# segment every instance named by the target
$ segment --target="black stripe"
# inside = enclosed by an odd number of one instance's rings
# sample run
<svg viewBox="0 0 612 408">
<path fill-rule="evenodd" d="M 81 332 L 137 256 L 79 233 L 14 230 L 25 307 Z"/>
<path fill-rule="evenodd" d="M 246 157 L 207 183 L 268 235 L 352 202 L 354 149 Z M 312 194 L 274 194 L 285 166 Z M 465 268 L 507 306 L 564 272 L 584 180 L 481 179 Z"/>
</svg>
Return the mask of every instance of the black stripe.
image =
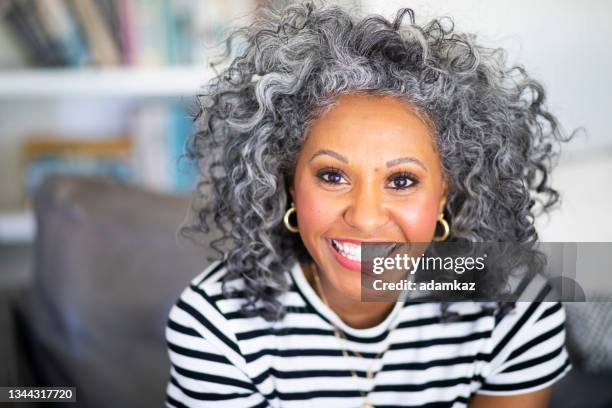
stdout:
<svg viewBox="0 0 612 408">
<path fill-rule="evenodd" d="M 168 348 L 172 351 L 178 354 L 189 357 L 205 360 L 228 364 L 233 365 L 225 356 L 210 353 L 186 348 L 167 342 Z"/>
<path fill-rule="evenodd" d="M 514 299 L 519 299 L 520 297 L 524 292 L 527 288 L 530 283 L 534 280 L 534 276 L 525 275 L 521 280 L 517 288 L 512 294 Z"/>
<path fill-rule="evenodd" d="M 181 300 L 177 301 L 177 307 L 183 310 L 189 314 L 197 320 L 209 330 L 220 340 L 238 354 L 240 354 L 240 350 L 238 346 L 228 338 L 218 328 L 205 318 L 194 308 L 190 305 Z"/>
<path fill-rule="evenodd" d="M 260 329 L 238 333 L 236 333 L 237 340 L 246 340 L 259 337 L 272 335 L 275 336 L 302 335 L 335 336 L 334 335 L 333 331 L 324 329 L 312 328 L 291 327 L 287 327 L 280 329 L 269 328 L 265 329 Z"/>
<path fill-rule="evenodd" d="M 292 349 L 288 350 L 276 349 L 269 349 L 262 349 L 256 352 L 244 355 L 245 360 L 250 363 L 266 355 L 282 357 L 295 357 L 318 356 L 331 356 L 338 357 L 342 356 L 342 350 L 318 349 Z M 377 353 L 360 353 L 367 358 L 373 358 L 377 356 Z"/>
<path fill-rule="evenodd" d="M 406 362 L 402 363 L 386 364 L 382 367 L 381 371 L 414 370 L 423 370 L 435 367 L 440 367 L 457 365 L 462 364 L 473 364 L 476 360 L 486 361 L 487 355 L 481 353 L 474 355 L 457 357 L 444 359 L 432 360 L 424 362 Z"/>
<path fill-rule="evenodd" d="M 511 329 L 504 337 L 495 347 L 493 351 L 490 356 L 491 360 L 495 358 L 503 349 L 510 341 L 525 323 L 533 314 L 537 309 L 540 305 L 540 301 L 536 301 L 531 303 L 529 307 Z M 537 297 L 537 300 L 541 300 L 548 294 L 551 289 L 549 285 L 546 285 L 540 292 Z"/>
<path fill-rule="evenodd" d="M 428 325 L 441 324 L 440 315 L 435 317 L 431 317 L 411 320 L 401 322 L 396 328 L 408 328 L 424 326 Z M 469 322 L 476 321 L 482 318 L 491 318 L 489 312 L 483 310 L 475 313 L 465 314 L 457 316 L 457 320 L 453 320 L 453 322 Z"/>
<path fill-rule="evenodd" d="M 196 337 L 202 338 L 202 337 L 195 329 L 181 325 L 173 320 L 169 319 L 168 322 L 167 327 L 177 332 L 191 336 Z"/>
<path fill-rule="evenodd" d="M 233 299 L 243 299 L 247 296 L 243 290 L 237 290 L 234 292 L 235 291 L 230 291 L 231 296 L 228 298 Z M 220 293 L 219 293 L 215 295 L 209 295 L 210 299 L 215 303 L 221 300 L 223 300 L 227 299 L 223 294 L 221 291 Z"/>
<path fill-rule="evenodd" d="M 564 323 L 562 323 L 550 330 L 534 338 L 520 347 L 516 349 L 511 353 L 506 361 L 509 361 L 519 356 L 533 347 L 555 336 L 560 333 L 564 330 Z"/>
<path fill-rule="evenodd" d="M 198 286 L 200 285 L 208 278 L 225 266 L 225 262 L 218 260 L 216 265 L 213 264 L 209 265 L 210 270 L 206 273 L 204 275 L 197 284 Z"/>
<path fill-rule="evenodd" d="M 536 358 L 531 359 L 523 362 L 512 365 L 502 371 L 502 373 L 507 373 L 516 371 L 535 366 L 553 359 L 559 355 L 563 350 L 564 346 L 560 346 L 559 348 L 551 352 Z"/>
<path fill-rule="evenodd" d="M 357 391 L 311 391 L 313 392 L 291 393 L 279 393 L 279 398 L 282 400 L 307 400 L 317 398 L 342 397 L 347 398 L 354 397 L 361 397 L 361 394 Z M 415 405 L 376 405 L 377 408 L 447 408 L 453 406 L 453 404 L 457 402 L 462 403 L 468 403 L 468 398 L 463 396 L 459 396 L 452 400 L 433 402 L 423 404 Z"/>
<path fill-rule="evenodd" d="M 553 314 L 561 310 L 562 306 L 560 302 L 556 302 L 555 305 L 551 307 L 542 313 L 542 314 L 537 320 L 537 322 L 544 319 Z"/>
<path fill-rule="evenodd" d="M 434 388 L 446 388 L 461 384 L 467 384 L 471 383 L 472 379 L 467 377 L 459 377 L 459 378 L 439 380 L 433 380 L 425 383 L 415 384 L 406 383 L 398 384 L 388 384 L 375 386 L 372 392 L 416 392 Z"/>
<path fill-rule="evenodd" d="M 268 408 L 270 405 L 268 400 L 266 399 L 259 403 L 248 408 Z"/>
<path fill-rule="evenodd" d="M 186 395 L 194 399 L 202 400 L 207 401 L 217 401 L 230 400 L 240 398 L 247 398 L 253 393 L 229 393 L 225 394 L 213 393 L 197 392 L 189 390 L 180 385 L 176 379 L 172 375 L 169 381 L 173 384 L 178 388 Z"/>
<path fill-rule="evenodd" d="M 264 382 L 268 377 L 272 376 L 278 379 L 298 379 L 324 377 L 351 377 L 353 371 L 349 370 L 335 370 L 331 369 L 305 370 L 283 371 L 271 368 L 253 378 L 253 383 L 260 384 Z M 360 377 L 367 378 L 366 372 L 361 370 L 355 370 L 355 373 Z"/>
<path fill-rule="evenodd" d="M 190 285 L 191 289 L 198 294 L 209 304 L 217 310 L 217 312 L 221 315 L 223 315 L 216 302 L 212 300 L 210 296 L 209 295 L 205 293 L 205 291 L 198 287 L 194 285 Z"/>
<path fill-rule="evenodd" d="M 308 314 L 312 312 L 308 308 L 300 306 L 287 306 L 285 310 L 287 314 Z M 247 316 L 243 314 L 240 310 L 235 310 L 237 311 L 224 313 L 224 317 L 228 320 L 248 318 L 256 318 L 252 316 Z M 259 317 L 264 312 L 264 308 L 260 307 L 256 309 Z M 211 296 L 211 300 L 216 298 Z"/>
<path fill-rule="evenodd" d="M 445 401 L 439 401 L 422 404 L 416 405 L 376 405 L 377 408 L 448 408 L 454 406 L 455 403 L 462 403 L 467 404 L 470 398 L 459 396 L 453 400 Z"/>
<path fill-rule="evenodd" d="M 257 391 L 253 384 L 251 383 L 228 377 L 189 370 L 178 366 L 174 364 L 172 364 L 177 373 L 181 374 L 182 376 L 197 380 L 204 381 L 211 383 L 215 383 L 239 387 L 251 391 Z"/>
<path fill-rule="evenodd" d="M 448 337 L 424 340 L 413 341 L 409 342 L 397 343 L 391 345 L 390 350 L 395 350 L 413 348 L 419 348 L 433 346 L 438 345 L 459 344 L 467 342 L 484 338 L 488 338 L 491 334 L 490 330 L 486 331 L 473 333 L 463 336 L 452 337 Z"/>
<path fill-rule="evenodd" d="M 510 384 L 492 384 L 484 383 L 480 389 L 491 391 L 511 391 L 520 390 L 526 388 L 531 388 L 545 383 L 553 379 L 562 373 L 570 364 L 569 359 L 566 359 L 564 364 L 560 368 L 549 374 L 538 378 L 533 380 L 518 383 Z"/>
<path fill-rule="evenodd" d="M 176 400 L 170 396 L 168 394 L 166 397 L 166 402 L 172 405 L 177 408 L 190 408 L 181 402 Z"/>
<path fill-rule="evenodd" d="M 244 290 L 240 289 L 230 290 L 230 295 L 229 299 L 246 299 L 246 294 Z M 224 296 L 222 292 L 220 292 L 214 295 L 209 295 L 210 299 L 215 303 L 221 300 L 228 299 Z M 296 291 L 295 285 L 291 284 L 288 287 L 287 292 Z M 236 278 L 228 282 L 234 282 L 240 278 Z M 259 308 L 259 310 L 263 310 L 263 308 Z M 237 313 L 236 311 L 231 313 Z"/>
<path fill-rule="evenodd" d="M 286 401 L 297 400 L 307 400 L 317 398 L 361 398 L 361 393 L 356 389 L 354 390 L 316 390 L 304 392 L 278 393 L 279 399 Z M 368 390 L 362 390 L 365 392 Z"/>
</svg>

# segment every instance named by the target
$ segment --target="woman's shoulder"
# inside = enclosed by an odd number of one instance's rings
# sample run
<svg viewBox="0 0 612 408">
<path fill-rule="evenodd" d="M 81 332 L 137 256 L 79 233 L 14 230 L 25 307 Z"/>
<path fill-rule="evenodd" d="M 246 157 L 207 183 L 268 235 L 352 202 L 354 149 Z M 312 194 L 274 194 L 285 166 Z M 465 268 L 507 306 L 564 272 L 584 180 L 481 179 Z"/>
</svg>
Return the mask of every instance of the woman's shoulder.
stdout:
<svg viewBox="0 0 612 408">
<path fill-rule="evenodd" d="M 223 281 L 223 277 L 226 272 L 226 265 L 220 261 L 214 261 L 196 276 L 191 281 L 179 296 L 170 310 L 167 321 L 166 330 L 167 339 L 173 338 L 180 334 L 187 335 L 196 338 L 205 339 L 218 349 L 225 350 L 224 354 L 240 354 L 237 338 L 220 303 L 224 299 L 221 286 Z"/>
<path fill-rule="evenodd" d="M 183 290 L 175 303 L 174 307 L 184 308 L 188 307 L 192 308 L 196 311 L 214 310 L 219 316 L 219 318 L 224 317 L 222 305 L 226 299 L 223 292 L 224 281 L 225 281 L 226 291 L 232 294 L 230 301 L 239 302 L 241 297 L 243 297 L 244 282 L 242 278 L 226 279 L 226 275 L 228 271 L 226 263 L 221 260 L 215 260 L 198 273 Z M 211 314 L 207 313 L 205 318 L 209 318 Z"/>
<path fill-rule="evenodd" d="M 565 344 L 565 311 L 561 302 L 555 300 L 552 289 L 545 280 L 538 279 L 531 282 L 514 303 L 508 308 L 502 308 L 495 314 L 495 322 L 486 354 L 488 363 L 483 372 L 484 381 L 479 393 L 491 395 L 505 395 L 541 389 L 557 381 L 570 370 L 571 365 Z"/>
<path fill-rule="evenodd" d="M 495 316 L 496 320 L 495 329 L 498 333 L 506 331 L 508 335 L 515 334 L 528 327 L 533 326 L 549 318 L 564 323 L 565 319 L 565 314 L 562 303 L 558 301 L 557 294 L 546 278 L 540 275 L 536 275 L 528 279 L 517 289 L 513 298 L 514 302 L 507 302 L 512 307 L 502 307 Z"/>
<path fill-rule="evenodd" d="M 222 282 L 223 278 L 227 271 L 226 263 L 222 260 L 214 260 L 208 265 L 198 274 L 192 279 L 189 286 L 191 287 L 208 288 L 213 287 Z"/>
<path fill-rule="evenodd" d="M 232 298 L 235 299 L 242 297 L 244 286 L 244 280 L 239 277 L 232 279 L 227 279 L 226 277 L 228 270 L 226 262 L 222 260 L 214 260 L 192 279 L 189 284 L 182 292 L 181 297 L 186 294 L 192 292 L 196 292 L 208 302 L 216 306 L 220 301 L 224 299 L 223 292 L 223 286 L 226 286 L 228 293 L 232 293 Z"/>
</svg>

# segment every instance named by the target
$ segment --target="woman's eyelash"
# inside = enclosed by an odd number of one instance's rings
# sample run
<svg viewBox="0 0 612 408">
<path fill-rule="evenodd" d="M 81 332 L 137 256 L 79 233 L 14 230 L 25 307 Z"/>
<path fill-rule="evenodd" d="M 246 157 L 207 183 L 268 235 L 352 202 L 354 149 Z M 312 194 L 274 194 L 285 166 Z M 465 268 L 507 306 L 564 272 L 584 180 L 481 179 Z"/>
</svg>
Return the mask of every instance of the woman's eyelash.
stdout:
<svg viewBox="0 0 612 408">
<path fill-rule="evenodd" d="M 387 179 L 387 183 L 397 183 L 390 188 L 397 190 L 404 190 L 415 186 L 419 181 L 417 177 L 411 173 L 407 172 L 402 172 L 394 174 Z M 324 168 L 317 173 L 317 176 L 322 182 L 334 185 L 341 184 L 342 179 L 345 178 L 343 172 L 336 168 Z"/>
<path fill-rule="evenodd" d="M 407 180 L 411 183 L 407 185 L 402 185 L 390 187 L 397 190 L 404 190 L 415 186 L 419 181 L 417 177 L 411 173 L 407 172 L 401 172 L 392 175 L 388 180 L 389 184 L 399 180 L 405 181 Z"/>
<path fill-rule="evenodd" d="M 329 184 L 339 184 L 338 180 L 334 181 L 327 178 L 325 177 L 328 176 L 332 176 L 335 178 L 343 178 L 344 176 L 342 172 L 338 169 L 334 168 L 326 168 L 317 172 L 317 177 L 322 181 Z"/>
</svg>

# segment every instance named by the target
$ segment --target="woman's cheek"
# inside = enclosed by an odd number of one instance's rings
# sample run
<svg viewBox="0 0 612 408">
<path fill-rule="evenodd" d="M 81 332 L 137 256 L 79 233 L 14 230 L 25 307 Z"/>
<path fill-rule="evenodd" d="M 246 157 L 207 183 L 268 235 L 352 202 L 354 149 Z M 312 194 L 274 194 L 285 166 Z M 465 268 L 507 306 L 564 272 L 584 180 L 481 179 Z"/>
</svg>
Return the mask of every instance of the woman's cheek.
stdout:
<svg viewBox="0 0 612 408">
<path fill-rule="evenodd" d="M 437 207 L 435 203 L 425 202 L 421 204 L 416 204 L 406 207 L 395 209 L 396 218 L 400 228 L 403 232 L 405 237 L 412 242 L 430 242 L 435 232 L 437 215 Z"/>
<path fill-rule="evenodd" d="M 334 205 L 334 200 L 330 198 L 326 198 L 324 194 L 307 189 L 296 190 L 296 194 L 298 201 L 296 204 L 298 223 L 301 233 L 308 237 L 325 233 L 330 228 L 334 221 L 337 210 L 337 205 Z M 314 238 L 321 238 L 317 236 Z"/>
</svg>

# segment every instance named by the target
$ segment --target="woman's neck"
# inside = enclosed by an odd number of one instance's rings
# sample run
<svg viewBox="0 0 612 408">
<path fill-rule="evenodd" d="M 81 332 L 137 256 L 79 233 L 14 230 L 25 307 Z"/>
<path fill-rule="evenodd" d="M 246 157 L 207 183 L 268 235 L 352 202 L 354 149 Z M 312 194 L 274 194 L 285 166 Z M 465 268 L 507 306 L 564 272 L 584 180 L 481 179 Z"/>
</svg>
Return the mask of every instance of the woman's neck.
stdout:
<svg viewBox="0 0 612 408">
<path fill-rule="evenodd" d="M 361 329 L 373 327 L 385 320 L 395 305 L 396 301 L 382 302 L 364 302 L 359 300 L 355 300 L 336 290 L 333 286 L 329 284 L 320 273 L 319 277 L 324 296 L 327 301 L 328 305 L 347 325 L 356 329 Z M 316 283 L 313 269 L 305 265 L 301 265 L 306 279 L 317 295 L 325 302 Z"/>
</svg>

